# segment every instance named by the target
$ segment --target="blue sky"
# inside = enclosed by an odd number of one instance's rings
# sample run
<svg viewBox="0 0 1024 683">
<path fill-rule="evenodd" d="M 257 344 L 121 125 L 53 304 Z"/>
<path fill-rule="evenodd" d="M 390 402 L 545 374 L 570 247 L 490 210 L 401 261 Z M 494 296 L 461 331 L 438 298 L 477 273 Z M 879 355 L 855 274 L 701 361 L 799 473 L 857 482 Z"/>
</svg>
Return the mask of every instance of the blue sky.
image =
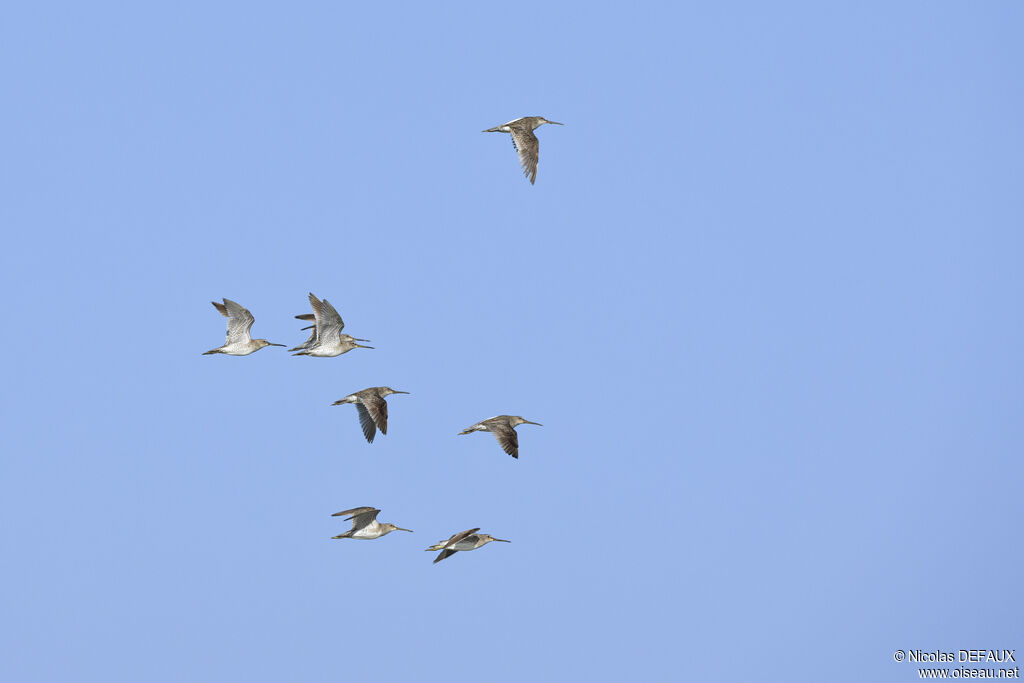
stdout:
<svg viewBox="0 0 1024 683">
<path fill-rule="evenodd" d="M 1020 83 L 1022 7 L 1014 2 L 550 4 L 513 11 L 494 3 L 330 3 L 32 3 L 8 8 L 0 25 L 0 67 L 5 85 L 0 274 L 5 291 L 0 518 L 5 550 L 0 568 L 0 679 L 15 681 L 522 681 L 911 681 L 914 665 L 892 661 L 895 649 L 1023 648 L 1020 524 L 1024 393 L 1021 251 L 1024 94 Z M 245 358 L 199 355 L 223 341 L 224 322 L 208 302 L 232 297 L 255 314 L 254 335 L 294 346 L 306 337 L 292 316 L 308 310 L 307 291 L 334 302 L 352 333 L 377 347 L 331 359 L 294 358 L 274 347 Z M 379 384 L 412 392 L 392 399 L 389 435 L 365 444 L 353 407 L 329 405 L 352 391 Z M 509 138 L 480 130 L 534 113 L 566 124 L 542 127 L 537 185 L 523 180 Z M 382 508 L 381 518 L 415 530 L 369 542 L 329 540 L 346 527 L 330 513 L 364 504 Z M 489 435 L 455 436 L 464 427 L 496 413 L 519 414 L 545 425 L 520 427 L 521 459 L 506 457 Z M 509 540 L 432 565 L 427 545 L 472 526 Z"/>
</svg>

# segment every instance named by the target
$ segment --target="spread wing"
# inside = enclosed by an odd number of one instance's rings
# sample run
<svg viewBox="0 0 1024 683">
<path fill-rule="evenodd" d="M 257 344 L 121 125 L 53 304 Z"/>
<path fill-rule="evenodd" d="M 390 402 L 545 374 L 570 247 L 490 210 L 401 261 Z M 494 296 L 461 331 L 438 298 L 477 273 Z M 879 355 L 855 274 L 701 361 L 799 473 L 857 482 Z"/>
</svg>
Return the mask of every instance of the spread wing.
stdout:
<svg viewBox="0 0 1024 683">
<path fill-rule="evenodd" d="M 438 555 L 433 561 L 433 563 L 439 562 L 454 554 L 459 551 L 454 550 L 446 549 L 441 551 Z"/>
<path fill-rule="evenodd" d="M 443 544 L 446 546 L 450 546 L 472 535 L 477 532 L 481 528 L 475 528 L 454 534 Z"/>
<path fill-rule="evenodd" d="M 339 313 L 326 299 L 319 300 L 311 293 L 309 296 L 316 320 L 316 330 L 318 343 L 330 345 L 340 341 L 340 333 L 344 327 L 344 323 Z"/>
<path fill-rule="evenodd" d="M 318 340 L 321 339 L 320 333 L 322 326 L 322 303 L 311 291 L 308 295 L 309 302 L 313 310 L 314 320 L 314 331 L 310 334 Z"/>
<path fill-rule="evenodd" d="M 374 420 L 366 406 L 361 401 L 356 403 L 360 423 L 365 437 L 368 443 L 372 443 L 374 439 L 376 431 L 376 426 Z"/>
<path fill-rule="evenodd" d="M 352 521 L 352 528 L 357 529 L 362 528 L 372 523 L 376 518 L 380 511 L 378 508 L 365 506 L 351 509 L 335 513 L 331 516 L 346 516 L 345 521 Z"/>
<path fill-rule="evenodd" d="M 228 318 L 227 325 L 226 345 L 233 343 L 247 343 L 251 341 L 250 330 L 254 322 L 254 318 L 250 312 L 239 304 L 225 298 L 222 305 L 214 304 L 218 311 Z"/>
<path fill-rule="evenodd" d="M 444 550 L 459 541 L 479 531 L 479 527 L 454 534 L 447 539 L 437 542 L 425 550 L 429 551 Z"/>
<path fill-rule="evenodd" d="M 346 517 L 346 521 L 356 515 L 374 511 L 380 512 L 379 510 L 371 506 L 363 506 L 342 511 L 332 514 L 332 516 L 342 516 Z"/>
<path fill-rule="evenodd" d="M 375 395 L 363 398 L 360 404 L 365 407 L 376 426 L 380 430 L 382 434 L 387 434 L 388 407 L 385 399 Z"/>
<path fill-rule="evenodd" d="M 517 151 L 524 174 L 534 185 L 536 176 L 539 157 L 539 141 L 533 131 L 525 128 L 513 127 L 510 132 L 514 147 Z"/>
<path fill-rule="evenodd" d="M 519 446 L 517 432 L 510 426 L 504 423 L 500 423 L 491 426 L 491 431 L 505 452 L 515 458 L 518 458 L 518 450 Z"/>
</svg>

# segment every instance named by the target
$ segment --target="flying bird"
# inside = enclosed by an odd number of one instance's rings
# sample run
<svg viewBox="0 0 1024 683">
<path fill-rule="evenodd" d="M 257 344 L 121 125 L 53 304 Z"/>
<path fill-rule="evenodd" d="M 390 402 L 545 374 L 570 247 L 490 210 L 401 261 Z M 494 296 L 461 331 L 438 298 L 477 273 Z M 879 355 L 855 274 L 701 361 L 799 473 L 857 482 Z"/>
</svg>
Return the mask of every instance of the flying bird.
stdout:
<svg viewBox="0 0 1024 683">
<path fill-rule="evenodd" d="M 538 423 L 527 420 L 519 416 L 499 415 L 479 422 L 467 428 L 458 434 L 463 435 L 477 431 L 483 431 L 493 433 L 503 450 L 514 458 L 518 458 L 518 437 L 514 427 L 523 424 L 530 424 L 542 426 Z"/>
<path fill-rule="evenodd" d="M 381 510 L 373 507 L 359 507 L 332 514 L 333 517 L 346 516 L 345 521 L 352 521 L 352 528 L 346 532 L 331 538 L 336 539 L 351 538 L 358 539 L 376 539 L 395 530 L 411 532 L 413 531 L 399 527 L 390 523 L 380 523 L 375 519 Z"/>
<path fill-rule="evenodd" d="M 539 116 L 528 116 L 519 118 L 504 124 L 482 131 L 486 132 L 501 132 L 510 134 L 525 176 L 534 184 L 536 179 L 539 156 L 539 142 L 533 130 L 544 124 L 565 125 Z"/>
<path fill-rule="evenodd" d="M 377 429 L 383 434 L 387 435 L 388 407 L 384 397 L 393 394 L 406 394 L 410 392 L 394 390 L 389 387 L 372 387 L 351 394 L 333 403 L 332 405 L 341 405 L 351 403 L 356 405 L 359 419 L 364 435 L 368 443 L 372 443 Z"/>
<path fill-rule="evenodd" d="M 474 550 L 493 541 L 510 543 L 510 541 L 496 538 L 488 534 L 477 534 L 478 528 L 473 528 L 453 535 L 446 540 L 437 543 L 425 550 L 429 551 L 441 551 L 432 563 L 440 562 L 458 551 L 469 551 Z"/>
<path fill-rule="evenodd" d="M 317 339 L 317 335 L 315 321 L 315 316 L 313 313 L 298 314 L 294 318 L 305 321 L 314 321 L 313 325 L 306 326 L 301 330 L 311 330 L 309 338 L 304 342 L 296 347 L 289 349 L 290 352 L 299 351 L 306 349 L 315 344 Z M 358 339 L 346 334 L 341 334 L 340 337 L 343 341 L 371 341 L 367 339 Z"/>
<path fill-rule="evenodd" d="M 356 343 L 355 338 L 343 333 L 344 323 L 339 313 L 326 299 L 321 300 L 311 293 L 307 296 L 313 309 L 315 324 L 314 331 L 304 348 L 293 355 L 305 355 L 317 357 L 334 357 L 345 353 L 354 348 L 374 348 Z"/>
<path fill-rule="evenodd" d="M 286 346 L 282 344 L 275 344 L 263 339 L 251 339 L 250 330 L 254 322 L 251 312 L 234 301 L 224 298 L 222 303 L 210 302 L 221 315 L 227 318 L 227 328 L 226 341 L 222 346 L 203 353 L 202 355 L 221 354 L 240 356 L 248 355 L 266 346 Z"/>
</svg>

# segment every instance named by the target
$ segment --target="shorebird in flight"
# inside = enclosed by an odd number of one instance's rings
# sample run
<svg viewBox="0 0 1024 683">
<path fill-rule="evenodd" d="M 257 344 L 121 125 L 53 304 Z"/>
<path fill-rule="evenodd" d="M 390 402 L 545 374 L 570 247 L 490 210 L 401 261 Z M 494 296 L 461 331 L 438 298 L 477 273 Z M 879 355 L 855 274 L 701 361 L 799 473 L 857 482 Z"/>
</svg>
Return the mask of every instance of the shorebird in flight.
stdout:
<svg viewBox="0 0 1024 683">
<path fill-rule="evenodd" d="M 510 541 L 496 538 L 487 534 L 477 534 L 478 528 L 473 528 L 453 535 L 446 540 L 437 543 L 425 550 L 429 551 L 441 551 L 432 563 L 440 562 L 458 551 L 470 551 L 481 547 L 492 541 L 511 543 Z"/>
<path fill-rule="evenodd" d="M 250 330 L 254 322 L 254 318 L 250 312 L 239 304 L 231 300 L 224 298 L 222 303 L 210 302 L 221 315 L 227 318 L 227 328 L 226 341 L 222 346 L 203 353 L 202 355 L 223 354 L 239 356 L 248 355 L 266 346 L 286 346 L 282 344 L 275 344 L 263 339 L 251 339 Z"/>
<path fill-rule="evenodd" d="M 352 528 L 346 532 L 331 538 L 336 539 L 351 538 L 358 539 L 376 539 L 395 530 L 411 532 L 411 530 L 398 527 L 390 523 L 381 523 L 375 520 L 380 510 L 373 507 L 359 507 L 332 514 L 333 517 L 346 516 L 345 521 L 352 521 Z"/>
<path fill-rule="evenodd" d="M 315 323 L 301 329 L 304 330 L 311 330 L 309 338 L 304 342 L 296 347 L 289 349 L 290 352 L 299 351 L 308 348 L 316 343 L 317 335 L 315 321 L 315 316 L 313 313 L 298 314 L 294 318 L 304 321 L 311 321 Z M 361 339 L 352 337 L 346 334 L 341 334 L 340 337 L 343 341 L 371 341 L 367 339 Z"/>
<path fill-rule="evenodd" d="M 536 179 L 539 156 L 539 142 L 534 132 L 535 129 L 544 124 L 565 125 L 539 116 L 528 116 L 519 118 L 496 127 L 485 130 L 482 132 L 501 132 L 510 134 L 525 176 L 534 184 Z"/>
<path fill-rule="evenodd" d="M 356 343 L 355 338 L 343 333 L 344 323 L 339 313 L 326 299 L 321 300 L 309 292 L 309 300 L 312 307 L 315 321 L 315 328 L 304 348 L 293 355 L 305 355 L 317 357 L 331 357 L 343 354 L 354 348 L 374 348 Z"/>
<path fill-rule="evenodd" d="M 469 434 L 476 431 L 483 431 L 493 433 L 503 450 L 514 458 L 518 458 L 518 437 L 514 427 L 523 424 L 530 424 L 542 426 L 538 423 L 527 420 L 519 416 L 500 415 L 479 422 L 458 433 L 462 435 Z"/>
<path fill-rule="evenodd" d="M 389 387 L 372 387 L 351 394 L 333 403 L 332 405 L 341 405 L 351 403 L 356 405 L 359 419 L 364 435 L 368 443 L 372 443 L 377 429 L 383 434 L 387 435 L 388 407 L 384 397 L 393 394 L 406 394 L 410 392 L 394 390 Z"/>
</svg>

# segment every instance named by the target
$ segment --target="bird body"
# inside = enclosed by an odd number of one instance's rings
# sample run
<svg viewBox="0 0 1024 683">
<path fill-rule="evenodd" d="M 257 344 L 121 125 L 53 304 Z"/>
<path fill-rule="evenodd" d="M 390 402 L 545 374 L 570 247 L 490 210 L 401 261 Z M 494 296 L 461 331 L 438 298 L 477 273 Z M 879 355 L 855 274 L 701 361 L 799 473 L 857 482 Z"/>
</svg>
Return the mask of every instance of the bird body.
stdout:
<svg viewBox="0 0 1024 683">
<path fill-rule="evenodd" d="M 317 338 L 317 334 L 315 322 L 315 315 L 312 313 L 307 313 L 294 316 L 298 319 L 306 321 L 314 321 L 314 324 L 301 329 L 304 330 L 311 330 L 309 338 L 301 344 L 293 348 L 289 349 L 290 352 L 299 351 L 306 349 L 316 344 Z M 371 340 L 355 338 L 347 334 L 340 334 L 339 336 L 342 341 L 369 341 Z"/>
<path fill-rule="evenodd" d="M 345 521 L 352 521 L 352 528 L 344 533 L 331 538 L 336 539 L 351 538 L 356 539 L 376 539 L 395 530 L 410 531 L 390 523 L 381 523 L 375 520 L 380 510 L 373 507 L 359 507 L 335 513 L 331 516 L 347 516 Z"/>
<path fill-rule="evenodd" d="M 372 443 L 378 428 L 382 434 L 387 434 L 388 408 L 385 397 L 392 394 L 408 394 L 409 392 L 394 390 L 389 387 L 372 387 L 351 394 L 333 403 L 332 405 L 355 404 L 364 436 L 368 443 Z"/>
<path fill-rule="evenodd" d="M 565 125 L 560 123 L 551 121 L 539 116 L 528 116 L 519 118 L 496 127 L 484 130 L 483 132 L 500 132 L 510 134 L 524 173 L 530 180 L 531 184 L 535 183 L 539 158 L 539 141 L 534 132 L 535 129 L 544 124 Z"/>
<path fill-rule="evenodd" d="M 354 348 L 374 348 L 357 344 L 355 338 L 341 333 L 344 327 L 344 323 L 339 313 L 326 299 L 321 300 L 309 292 L 309 300 L 312 307 L 315 321 L 314 330 L 309 339 L 297 349 L 302 349 L 292 355 L 304 355 L 318 357 L 334 357 L 345 353 Z"/>
<path fill-rule="evenodd" d="M 493 541 L 510 543 L 510 541 L 496 538 L 488 534 L 477 534 L 480 528 L 475 528 L 454 534 L 446 540 L 437 543 L 429 547 L 426 551 L 441 551 L 432 563 L 440 562 L 458 551 L 469 551 L 474 550 Z"/>
<path fill-rule="evenodd" d="M 222 354 L 240 356 L 248 355 L 266 346 L 285 346 L 281 344 L 274 344 L 264 339 L 251 339 L 250 330 L 254 322 L 254 318 L 250 312 L 239 304 L 231 300 L 224 298 L 222 303 L 210 302 L 221 315 L 227 318 L 227 332 L 225 344 L 220 347 L 204 352 L 203 355 Z"/>
<path fill-rule="evenodd" d="M 530 424 L 542 426 L 538 423 L 527 420 L 519 416 L 499 415 L 479 422 L 467 428 L 458 434 L 463 435 L 477 431 L 483 431 L 493 433 L 503 450 L 514 458 L 518 458 L 518 437 L 515 427 L 522 424 Z"/>
</svg>

